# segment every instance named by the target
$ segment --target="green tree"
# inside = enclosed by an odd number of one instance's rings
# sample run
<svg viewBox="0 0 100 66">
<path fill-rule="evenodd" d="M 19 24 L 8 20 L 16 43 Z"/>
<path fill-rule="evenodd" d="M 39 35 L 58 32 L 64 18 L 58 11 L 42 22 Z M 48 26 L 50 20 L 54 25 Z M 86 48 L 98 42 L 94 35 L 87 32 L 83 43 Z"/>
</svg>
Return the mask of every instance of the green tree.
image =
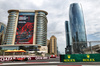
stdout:
<svg viewBox="0 0 100 66">
<path fill-rule="evenodd" d="M 3 55 L 6 50 L 0 50 L 0 55 Z"/>
<path fill-rule="evenodd" d="M 40 53 L 36 51 L 33 53 L 36 55 L 42 56 L 42 53 Z"/>
</svg>

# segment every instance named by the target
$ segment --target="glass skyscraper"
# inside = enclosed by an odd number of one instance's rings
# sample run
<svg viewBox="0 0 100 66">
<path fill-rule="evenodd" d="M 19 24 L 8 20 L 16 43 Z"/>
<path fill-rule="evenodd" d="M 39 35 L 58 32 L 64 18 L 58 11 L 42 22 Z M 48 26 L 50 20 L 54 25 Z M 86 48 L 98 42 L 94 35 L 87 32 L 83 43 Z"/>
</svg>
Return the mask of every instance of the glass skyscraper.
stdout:
<svg viewBox="0 0 100 66">
<path fill-rule="evenodd" d="M 71 41 L 70 43 L 71 39 L 70 40 L 71 36 L 70 33 L 70 28 L 69 21 L 65 21 L 65 27 L 66 39 L 66 44 L 65 53 L 67 54 L 71 54 L 72 53 L 71 48 Z"/>
<path fill-rule="evenodd" d="M 81 50 L 87 47 L 87 43 L 86 32 L 85 27 L 84 18 L 82 10 L 81 5 L 77 3 L 74 3 L 70 5 L 69 16 L 70 22 L 70 26 L 72 39 L 72 43 L 73 47 L 72 45 L 73 49 L 73 53 L 85 53 Z"/>
</svg>

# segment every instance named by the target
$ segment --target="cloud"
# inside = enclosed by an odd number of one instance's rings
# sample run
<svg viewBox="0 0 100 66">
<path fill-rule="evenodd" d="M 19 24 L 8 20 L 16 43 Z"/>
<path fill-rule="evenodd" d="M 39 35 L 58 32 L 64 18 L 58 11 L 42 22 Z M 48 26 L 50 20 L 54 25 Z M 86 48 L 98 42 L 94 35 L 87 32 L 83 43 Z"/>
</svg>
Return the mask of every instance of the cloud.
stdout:
<svg viewBox="0 0 100 66">
<path fill-rule="evenodd" d="M 57 42 L 59 50 L 61 53 L 65 52 L 66 41 L 64 40 L 66 40 L 65 37 L 65 21 L 68 20 L 69 20 L 69 8 L 70 4 L 75 2 L 76 3 L 81 3 L 84 15 L 85 24 L 86 28 L 87 38 L 89 40 L 99 40 L 100 36 L 99 37 L 100 27 L 100 21 L 99 23 L 100 19 L 100 4 L 99 6 L 100 0 L 0 0 L 0 22 L 2 22 L 6 24 L 7 24 L 8 20 L 8 15 L 7 11 L 10 9 L 23 9 L 27 10 L 25 9 L 29 10 L 27 9 L 32 10 L 44 10 L 48 12 L 47 19 L 48 17 L 48 39 L 49 39 L 51 35 L 55 35 L 57 38 Z M 94 37 L 95 35 L 95 39 Z"/>
</svg>

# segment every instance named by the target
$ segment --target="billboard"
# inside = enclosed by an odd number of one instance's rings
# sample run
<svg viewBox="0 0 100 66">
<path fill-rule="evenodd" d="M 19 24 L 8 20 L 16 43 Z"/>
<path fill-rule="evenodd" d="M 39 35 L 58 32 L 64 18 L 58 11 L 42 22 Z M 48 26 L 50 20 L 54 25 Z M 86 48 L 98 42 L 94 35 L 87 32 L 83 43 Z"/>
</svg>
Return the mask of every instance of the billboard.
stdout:
<svg viewBox="0 0 100 66">
<path fill-rule="evenodd" d="M 60 55 L 60 62 L 100 62 L 100 54 L 63 54 L 65 55 Z"/>
<path fill-rule="evenodd" d="M 20 12 L 19 15 L 17 28 L 15 42 L 15 44 L 33 44 L 33 38 L 34 24 L 34 19 L 35 13 L 31 13 L 30 11 L 30 13 L 26 12 Z"/>
</svg>

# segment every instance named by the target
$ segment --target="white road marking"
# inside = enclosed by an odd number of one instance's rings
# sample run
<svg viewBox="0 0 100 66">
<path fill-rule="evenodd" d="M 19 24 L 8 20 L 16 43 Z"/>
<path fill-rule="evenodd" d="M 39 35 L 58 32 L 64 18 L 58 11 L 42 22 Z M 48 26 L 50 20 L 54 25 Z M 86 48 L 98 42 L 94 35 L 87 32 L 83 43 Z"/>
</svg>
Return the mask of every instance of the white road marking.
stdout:
<svg viewBox="0 0 100 66">
<path fill-rule="evenodd" d="M 55 63 L 62 63 L 60 62 L 43 62 L 45 63 L 41 62 L 23 62 L 19 63 L 1 63 L 0 65 L 13 65 L 26 64 L 42 64 Z"/>
</svg>

